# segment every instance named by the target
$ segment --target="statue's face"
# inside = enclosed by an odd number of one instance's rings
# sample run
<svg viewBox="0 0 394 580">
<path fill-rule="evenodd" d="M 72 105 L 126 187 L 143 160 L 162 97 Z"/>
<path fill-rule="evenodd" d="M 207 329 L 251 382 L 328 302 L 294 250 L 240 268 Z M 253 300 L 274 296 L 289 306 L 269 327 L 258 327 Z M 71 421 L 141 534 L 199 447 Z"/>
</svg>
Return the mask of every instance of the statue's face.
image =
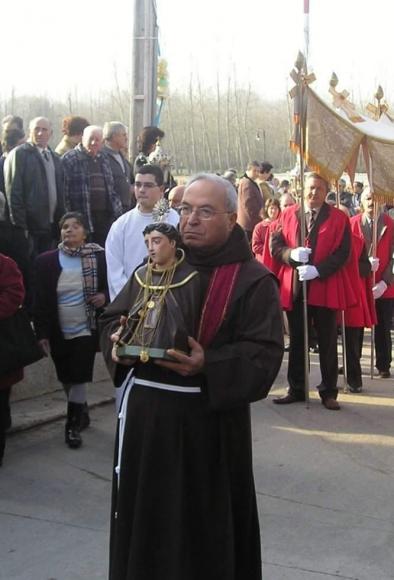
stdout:
<svg viewBox="0 0 394 580">
<path fill-rule="evenodd" d="M 145 244 L 147 248 L 149 256 L 153 264 L 162 268 L 170 265 L 175 261 L 176 251 L 176 245 L 174 240 L 170 240 L 167 236 L 155 230 L 144 236 Z"/>
</svg>

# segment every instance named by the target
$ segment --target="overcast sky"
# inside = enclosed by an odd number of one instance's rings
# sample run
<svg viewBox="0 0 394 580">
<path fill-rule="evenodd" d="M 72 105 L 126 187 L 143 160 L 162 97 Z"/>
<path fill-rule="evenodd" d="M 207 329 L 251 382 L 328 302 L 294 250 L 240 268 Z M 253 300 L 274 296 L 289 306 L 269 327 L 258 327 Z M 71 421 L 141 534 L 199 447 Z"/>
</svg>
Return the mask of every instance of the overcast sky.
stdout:
<svg viewBox="0 0 394 580">
<path fill-rule="evenodd" d="M 115 65 L 121 85 L 127 86 L 129 76 L 132 29 L 132 0 L 111 0 L 105 3 L 94 0 L 68 0 L 62 3 L 51 0 L 5 0 L 1 3 L 2 25 L 2 53 L 0 95 L 10 94 L 13 86 L 16 93 L 44 94 L 64 98 L 70 90 L 83 95 L 110 88 L 113 84 Z M 199 77 L 203 85 L 215 85 L 218 72 L 224 87 L 229 75 L 236 76 L 239 86 L 251 84 L 256 91 L 269 98 L 284 97 L 289 86 L 288 74 L 296 57 L 298 49 L 303 47 L 303 0 L 158 0 L 161 54 L 169 60 L 170 90 L 187 87 L 192 70 L 195 78 Z M 382 84 L 394 113 L 394 72 L 392 64 L 394 0 L 310 0 L 310 64 L 318 78 L 315 88 L 326 99 L 329 76 L 334 69 L 340 80 L 340 88 L 347 88 L 356 101 L 372 97 L 378 83 Z"/>
</svg>

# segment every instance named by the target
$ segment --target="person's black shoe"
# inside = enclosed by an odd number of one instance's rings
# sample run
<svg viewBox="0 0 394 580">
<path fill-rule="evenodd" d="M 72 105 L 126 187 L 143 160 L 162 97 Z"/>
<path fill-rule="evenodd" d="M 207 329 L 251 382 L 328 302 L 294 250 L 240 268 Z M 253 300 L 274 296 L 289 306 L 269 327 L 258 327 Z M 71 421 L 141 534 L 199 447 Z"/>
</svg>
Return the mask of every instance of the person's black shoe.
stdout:
<svg viewBox="0 0 394 580">
<path fill-rule="evenodd" d="M 344 370 L 342 366 L 338 368 L 338 373 L 339 375 L 343 375 L 344 374 Z"/>
<path fill-rule="evenodd" d="M 289 352 L 290 348 L 290 345 L 288 344 L 284 347 L 284 351 L 287 352 Z"/>
<path fill-rule="evenodd" d="M 79 448 L 82 444 L 82 440 L 79 427 L 76 426 L 66 425 L 65 430 L 65 442 L 71 449 L 75 449 Z"/>
<path fill-rule="evenodd" d="M 82 439 L 80 433 L 81 416 L 83 409 L 83 404 L 69 402 L 67 410 L 67 419 L 65 427 L 65 442 L 70 448 L 75 449 L 79 448 L 82 444 Z"/>
<path fill-rule="evenodd" d="M 379 377 L 385 379 L 390 378 L 391 376 L 391 374 L 389 370 L 385 371 L 379 371 Z"/>
<path fill-rule="evenodd" d="M 361 393 L 362 391 L 362 387 L 360 386 L 356 387 L 349 385 L 348 388 L 351 393 Z"/>
<path fill-rule="evenodd" d="M 321 402 L 326 409 L 336 411 L 336 410 L 340 410 L 340 406 L 338 402 L 333 398 L 328 397 L 323 399 L 322 398 Z"/>
<path fill-rule="evenodd" d="M 90 423 L 89 408 L 87 403 L 85 402 L 83 406 L 82 415 L 81 413 L 80 431 L 81 431 L 89 427 Z"/>
<path fill-rule="evenodd" d="M 312 353 L 317 354 L 319 353 L 319 349 L 318 345 L 314 345 L 316 346 L 311 346 L 309 347 L 309 351 Z"/>
<path fill-rule="evenodd" d="M 298 398 L 294 395 L 290 393 L 288 393 L 288 394 L 282 397 L 274 398 L 273 401 L 274 404 L 282 405 L 286 405 L 294 403 L 303 402 L 304 402 L 304 399 Z"/>
</svg>

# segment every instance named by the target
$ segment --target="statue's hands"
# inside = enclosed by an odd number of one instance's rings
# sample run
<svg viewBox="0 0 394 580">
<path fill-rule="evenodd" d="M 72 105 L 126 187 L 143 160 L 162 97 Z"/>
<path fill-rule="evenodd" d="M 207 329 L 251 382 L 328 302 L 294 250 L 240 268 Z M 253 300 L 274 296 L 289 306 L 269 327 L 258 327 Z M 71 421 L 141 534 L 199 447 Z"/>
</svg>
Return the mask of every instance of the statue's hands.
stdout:
<svg viewBox="0 0 394 580">
<path fill-rule="evenodd" d="M 127 317 L 122 315 L 120 318 L 120 325 L 118 329 L 110 336 L 110 340 L 111 340 L 113 344 L 112 348 L 111 357 L 114 362 L 128 366 L 132 366 L 136 361 L 138 359 L 119 359 L 116 353 L 117 349 L 117 345 L 119 341 L 120 337 L 124 330 L 127 321 Z"/>
<path fill-rule="evenodd" d="M 183 376 L 192 376 L 199 373 L 203 368 L 205 361 L 204 351 L 201 345 L 193 338 L 189 336 L 188 339 L 188 343 L 191 350 L 190 355 L 187 355 L 176 350 L 172 349 L 167 350 L 167 354 L 174 358 L 175 362 L 164 360 L 155 360 L 155 364 L 174 371 Z"/>
</svg>

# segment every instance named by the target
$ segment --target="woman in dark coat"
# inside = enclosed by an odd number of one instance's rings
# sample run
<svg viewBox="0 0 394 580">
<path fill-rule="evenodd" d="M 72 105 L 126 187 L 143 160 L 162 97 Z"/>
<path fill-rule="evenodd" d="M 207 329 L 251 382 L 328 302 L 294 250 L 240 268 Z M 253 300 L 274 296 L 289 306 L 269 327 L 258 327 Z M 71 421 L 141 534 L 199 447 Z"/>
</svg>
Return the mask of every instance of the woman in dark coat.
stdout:
<svg viewBox="0 0 394 580">
<path fill-rule="evenodd" d="M 0 254 L 0 321 L 11 316 L 16 312 L 23 302 L 25 294 L 22 275 L 16 264 L 12 259 Z M 10 373 L 0 376 L 0 465 L 2 464 L 5 447 L 6 435 L 6 431 L 11 427 L 11 416 L 10 412 L 9 399 L 12 386 L 23 379 L 23 369 L 19 369 Z"/>
<path fill-rule="evenodd" d="M 96 320 L 102 308 L 108 301 L 108 294 L 105 256 L 103 248 L 99 245 L 86 242 L 88 232 L 82 215 L 75 212 L 68 212 L 62 217 L 59 223 L 62 240 L 57 249 L 38 256 L 35 263 L 36 282 L 35 287 L 34 322 L 37 336 L 45 354 L 50 354 L 54 362 L 58 379 L 62 383 L 68 399 L 67 416 L 65 431 L 65 441 L 72 448 L 78 448 L 82 443 L 80 430 L 90 424 L 87 413 L 86 392 L 87 383 L 92 381 L 94 361 L 98 345 Z"/>
</svg>

